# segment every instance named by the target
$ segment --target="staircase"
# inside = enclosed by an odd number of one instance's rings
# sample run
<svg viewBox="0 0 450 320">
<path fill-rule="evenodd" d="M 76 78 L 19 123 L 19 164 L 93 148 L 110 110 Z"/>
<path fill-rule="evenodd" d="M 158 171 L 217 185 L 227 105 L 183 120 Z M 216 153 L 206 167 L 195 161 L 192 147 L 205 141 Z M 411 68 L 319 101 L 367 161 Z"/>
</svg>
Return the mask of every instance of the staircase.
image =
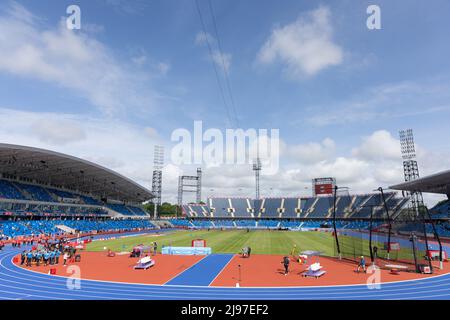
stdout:
<svg viewBox="0 0 450 320">
<path fill-rule="evenodd" d="M 228 204 L 229 202 L 228 211 L 231 216 L 232 217 L 234 218 L 235 217 L 234 212 L 235 208 L 234 210 L 233 205 L 231 199 L 232 198 L 228 198 Z"/>
<path fill-rule="evenodd" d="M 279 210 L 280 208 L 279 216 L 277 217 L 282 218 L 282 214 L 284 213 L 284 204 L 285 200 L 286 199 L 282 198 L 280 207 Z"/>
<path fill-rule="evenodd" d="M 332 217 L 333 215 L 333 211 L 334 203 L 332 206 L 331 204 L 328 210 L 328 213 L 326 217 L 328 219 Z M 341 199 L 341 197 L 338 197 L 336 201 L 336 212 L 338 207 L 339 202 Z"/>
<path fill-rule="evenodd" d="M 265 202 L 265 198 L 263 198 L 261 204 L 259 209 L 258 207 L 258 218 L 260 218 L 262 213 L 263 207 L 264 209 Z"/>
<path fill-rule="evenodd" d="M 297 203 L 297 209 L 299 209 L 297 213 L 297 218 L 300 218 L 302 212 L 301 207 L 301 198 L 298 198 Z"/>
<path fill-rule="evenodd" d="M 250 201 L 248 198 L 246 199 L 248 210 L 248 211 L 253 219 L 255 217 L 254 214 L 254 209 L 253 211 L 252 207 L 250 203 Z"/>
<path fill-rule="evenodd" d="M 373 195 L 369 195 L 364 201 L 359 204 L 359 209 L 350 216 L 349 214 L 349 218 L 350 217 L 360 212 L 362 209 L 371 198 L 372 200 Z"/>
<path fill-rule="evenodd" d="M 315 210 L 315 206 L 319 200 L 319 197 L 316 197 L 313 203 L 309 209 L 307 211 L 305 215 L 305 218 L 307 218 L 311 212 L 313 212 Z"/>
<path fill-rule="evenodd" d="M 72 234 L 76 233 L 76 230 L 65 225 L 56 225 L 55 227 L 61 230 L 66 233 L 72 233 Z"/>
<path fill-rule="evenodd" d="M 344 218 L 346 218 L 350 215 L 352 211 L 352 207 L 353 207 L 356 201 L 357 197 L 358 196 L 353 196 L 350 204 L 347 208 L 344 209 Z"/>
<path fill-rule="evenodd" d="M 11 182 L 11 185 L 23 195 L 26 199 L 30 200 L 34 200 L 34 199 L 29 192 L 19 187 L 15 182 Z"/>
</svg>

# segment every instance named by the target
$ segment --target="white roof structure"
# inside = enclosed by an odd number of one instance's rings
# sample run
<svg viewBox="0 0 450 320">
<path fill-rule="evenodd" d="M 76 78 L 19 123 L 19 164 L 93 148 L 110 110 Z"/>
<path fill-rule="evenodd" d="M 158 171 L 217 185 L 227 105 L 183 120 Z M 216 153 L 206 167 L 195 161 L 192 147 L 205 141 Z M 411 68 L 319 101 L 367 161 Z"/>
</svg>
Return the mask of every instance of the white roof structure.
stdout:
<svg viewBox="0 0 450 320">
<path fill-rule="evenodd" d="M 398 184 L 390 187 L 392 189 L 396 190 L 411 191 L 413 192 L 418 191 L 426 193 L 433 193 L 450 195 L 450 170 L 441 172 L 427 176 L 411 181 Z"/>
<path fill-rule="evenodd" d="M 0 143 L 0 172 L 4 177 L 20 179 L 27 179 L 28 181 L 43 185 L 57 187 L 95 196 L 100 198 L 104 198 L 121 201 L 140 203 L 151 199 L 153 196 L 149 190 L 116 172 L 86 160 L 53 151 L 25 146 Z"/>
</svg>

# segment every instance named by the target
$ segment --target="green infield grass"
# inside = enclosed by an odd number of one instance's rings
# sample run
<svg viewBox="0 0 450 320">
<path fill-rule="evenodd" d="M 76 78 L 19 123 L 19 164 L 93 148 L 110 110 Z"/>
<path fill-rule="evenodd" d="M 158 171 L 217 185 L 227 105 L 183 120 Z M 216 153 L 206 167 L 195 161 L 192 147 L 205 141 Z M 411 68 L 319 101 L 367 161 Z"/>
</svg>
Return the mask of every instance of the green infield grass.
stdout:
<svg viewBox="0 0 450 320">
<path fill-rule="evenodd" d="M 242 248 L 247 246 L 252 247 L 252 254 L 272 254 L 287 255 L 291 254 L 294 247 L 296 248 L 294 254 L 307 250 L 313 250 L 322 252 L 325 256 L 336 256 L 335 243 L 334 238 L 331 233 L 309 231 L 311 232 L 287 231 L 253 230 L 226 230 L 222 231 L 218 230 L 184 230 L 165 233 L 156 236 L 153 234 L 141 235 L 101 241 L 95 241 L 87 245 L 87 251 L 103 251 L 107 248 L 116 252 L 131 251 L 133 247 L 140 244 L 149 245 L 156 240 L 159 253 L 162 246 L 191 246 L 192 239 L 202 239 L 206 240 L 207 246 L 212 248 L 212 253 L 240 253 Z M 341 236 L 340 240 L 343 256 L 354 257 L 362 254 L 369 256 L 369 248 L 367 240 L 358 239 L 353 237 Z M 398 259 L 402 256 L 406 257 L 410 257 L 410 251 L 406 249 L 402 249 L 398 254 Z M 383 244 L 374 242 L 379 248 L 383 248 Z M 380 256 L 384 252 L 380 250 Z"/>
</svg>

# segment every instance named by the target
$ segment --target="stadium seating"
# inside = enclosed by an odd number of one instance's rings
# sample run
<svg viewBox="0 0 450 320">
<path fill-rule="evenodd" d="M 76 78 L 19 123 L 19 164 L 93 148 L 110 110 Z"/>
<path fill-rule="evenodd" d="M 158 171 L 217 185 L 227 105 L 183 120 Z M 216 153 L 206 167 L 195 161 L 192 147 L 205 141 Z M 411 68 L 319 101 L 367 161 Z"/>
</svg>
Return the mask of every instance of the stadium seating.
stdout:
<svg viewBox="0 0 450 320">
<path fill-rule="evenodd" d="M 129 231 L 137 229 L 153 229 L 157 227 L 148 220 L 142 220 L 128 219 L 126 220 L 42 220 L 20 221 L 3 221 L 0 225 L 0 234 L 11 237 L 26 235 L 51 234 L 61 234 L 64 232 L 55 226 L 64 225 L 68 227 L 81 232 L 104 231 Z"/>
<path fill-rule="evenodd" d="M 382 205 L 381 196 L 377 194 L 373 194 L 368 196 L 360 202 L 357 208 L 355 208 L 355 213 L 350 217 L 353 218 L 359 218 L 370 217 L 373 209 L 374 211 L 378 205 L 379 206 Z"/>
<path fill-rule="evenodd" d="M 297 217 L 297 213 L 296 209 L 298 208 L 298 198 L 285 198 L 284 201 L 284 211 L 282 215 L 283 218 L 293 218 Z"/>
<path fill-rule="evenodd" d="M 350 206 L 352 201 L 352 197 L 347 195 L 345 196 L 341 196 L 337 198 L 336 211 L 336 217 L 342 218 L 345 217 L 346 211 Z"/>
<path fill-rule="evenodd" d="M 280 222 L 280 228 L 298 229 L 300 226 L 301 222 L 299 221 L 292 221 L 284 220 Z"/>
<path fill-rule="evenodd" d="M 147 216 L 148 214 L 141 208 L 133 206 L 128 206 L 121 204 L 107 204 L 107 207 L 123 215 L 128 216 Z"/>
<path fill-rule="evenodd" d="M 306 217 L 309 213 L 309 211 L 316 200 L 316 198 L 308 198 L 307 199 L 303 199 L 301 200 L 301 204 L 302 214 L 299 216 L 303 218 Z"/>
<path fill-rule="evenodd" d="M 213 223 L 209 220 L 196 220 L 191 222 L 194 228 L 212 228 L 214 227 Z"/>
<path fill-rule="evenodd" d="M 147 216 L 147 214 L 142 208 L 133 206 L 127 206 L 129 210 L 133 212 L 135 215 L 140 216 Z"/>
<path fill-rule="evenodd" d="M 16 222 L 12 222 L 6 221 L 8 222 L 3 222 L 0 226 L 1 229 L 0 234 L 4 234 L 5 236 L 12 237 L 22 235 L 29 236 L 27 235 L 50 234 L 57 234 L 62 232 L 55 227 L 57 221 L 30 221 Z"/>
<path fill-rule="evenodd" d="M 450 200 L 448 200 L 437 204 L 436 206 L 431 209 L 430 208 L 430 213 L 433 217 L 437 219 L 450 218 Z"/>
<path fill-rule="evenodd" d="M 215 217 L 220 218 L 226 217 L 229 218 L 229 217 L 233 217 L 231 213 L 229 211 L 228 213 L 229 205 L 229 199 L 227 198 L 211 198 L 210 201 L 210 205 L 211 211 L 213 207 L 215 211 L 211 214 Z"/>
<path fill-rule="evenodd" d="M 245 217 L 249 218 L 252 217 L 250 212 L 249 211 L 250 207 L 249 209 L 248 203 L 248 199 L 244 198 L 234 198 L 230 200 L 232 204 L 232 208 L 234 209 L 234 216 L 237 217 Z"/>
<path fill-rule="evenodd" d="M 214 220 L 214 225 L 217 227 L 230 228 L 234 228 L 235 226 L 234 222 L 230 220 Z"/>
<path fill-rule="evenodd" d="M 32 200 L 47 202 L 56 202 L 56 201 L 50 194 L 47 190 L 42 187 L 34 185 L 25 184 L 19 183 L 15 183 L 18 187 L 27 193 L 31 197 L 31 201 Z"/>
<path fill-rule="evenodd" d="M 236 220 L 235 223 L 238 228 L 255 228 L 256 226 L 256 221 L 254 220 Z"/>
<path fill-rule="evenodd" d="M 264 211 L 261 215 L 261 217 L 268 218 L 275 217 L 279 217 L 280 213 L 279 214 L 279 210 L 281 207 L 282 198 L 266 198 L 264 202 Z"/>
<path fill-rule="evenodd" d="M 333 198 L 331 197 L 320 197 L 315 204 L 313 208 L 313 209 L 308 216 L 308 218 L 323 218 L 328 216 L 330 208 L 332 208 L 333 204 Z"/>
<path fill-rule="evenodd" d="M 260 228 L 277 228 L 279 223 L 281 223 L 277 220 L 260 220 L 257 222 L 257 226 Z"/>
<path fill-rule="evenodd" d="M 207 228 L 258 228 L 262 229 L 269 228 L 282 228 L 297 229 L 301 228 L 306 229 L 310 228 L 314 229 L 326 226 L 330 228 L 333 226 L 331 220 L 318 220 L 296 221 L 284 219 L 277 220 L 275 219 L 253 220 L 249 219 L 243 220 L 242 219 L 230 220 L 219 219 L 203 220 L 173 219 L 169 221 L 175 226 L 184 227 Z M 356 229 L 367 230 L 369 227 L 369 221 L 348 221 L 342 220 L 337 222 L 336 228 L 341 229 Z M 373 227 L 377 226 L 380 222 L 374 222 Z"/>
<path fill-rule="evenodd" d="M 126 216 L 133 216 L 134 214 L 131 210 L 124 205 L 120 204 L 109 204 L 106 206 L 113 210 L 117 212 Z"/>
<path fill-rule="evenodd" d="M 256 217 L 258 217 L 261 213 L 262 200 L 258 199 L 253 201 L 254 215 Z"/>
<path fill-rule="evenodd" d="M 80 195 L 80 197 L 85 204 L 92 205 L 101 205 L 103 204 L 99 201 L 89 196 Z"/>
<path fill-rule="evenodd" d="M 191 217 L 210 217 L 210 213 L 209 209 L 206 205 L 200 204 L 190 204 L 186 205 L 182 205 L 182 209 L 186 216 Z"/>
<path fill-rule="evenodd" d="M 201 217 L 209 217 L 210 215 L 208 207 L 205 205 L 194 205 L 189 207 L 195 212 L 196 216 Z"/>
<path fill-rule="evenodd" d="M 26 200 L 26 198 L 21 191 L 10 182 L 6 180 L 0 180 L 0 198 L 11 199 L 15 199 Z"/>
<path fill-rule="evenodd" d="M 63 198 L 74 199 L 78 197 L 74 194 L 70 192 L 56 189 L 52 188 L 50 188 L 46 189 L 57 197 Z"/>
<path fill-rule="evenodd" d="M 176 227 L 182 227 L 184 228 L 189 227 L 193 227 L 192 223 L 190 223 L 190 221 L 186 219 L 170 219 L 169 222 Z"/>
</svg>

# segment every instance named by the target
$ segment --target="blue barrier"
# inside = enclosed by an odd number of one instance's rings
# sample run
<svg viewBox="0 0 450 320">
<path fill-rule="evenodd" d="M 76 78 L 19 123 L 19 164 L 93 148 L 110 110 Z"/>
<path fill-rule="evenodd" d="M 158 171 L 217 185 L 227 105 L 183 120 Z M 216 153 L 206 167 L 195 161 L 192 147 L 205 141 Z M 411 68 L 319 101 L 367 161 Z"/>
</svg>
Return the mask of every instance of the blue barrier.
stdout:
<svg viewBox="0 0 450 320">
<path fill-rule="evenodd" d="M 162 254 L 177 255 L 208 255 L 212 253 L 212 251 L 210 247 L 177 247 L 167 246 L 162 248 Z"/>
</svg>

